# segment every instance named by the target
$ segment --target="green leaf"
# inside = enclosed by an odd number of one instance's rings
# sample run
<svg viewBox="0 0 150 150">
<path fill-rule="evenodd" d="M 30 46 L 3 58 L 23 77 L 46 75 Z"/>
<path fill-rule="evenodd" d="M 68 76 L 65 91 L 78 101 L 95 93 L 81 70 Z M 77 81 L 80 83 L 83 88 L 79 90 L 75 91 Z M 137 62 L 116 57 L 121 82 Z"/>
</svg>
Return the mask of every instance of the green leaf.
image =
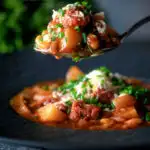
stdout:
<svg viewBox="0 0 150 150">
<path fill-rule="evenodd" d="M 79 32 L 80 32 L 80 27 L 79 26 L 75 26 L 74 29 Z"/>
<path fill-rule="evenodd" d="M 88 2 L 87 1 L 83 1 L 81 2 L 83 6 L 87 7 L 88 6 Z"/>
<path fill-rule="evenodd" d="M 112 84 L 115 86 L 125 86 L 125 82 L 123 80 L 119 78 L 113 77 L 112 80 Z"/>
<path fill-rule="evenodd" d="M 65 12 L 63 9 L 59 9 L 58 12 L 62 15 L 60 16 L 64 16 Z"/>
<path fill-rule="evenodd" d="M 51 39 L 53 41 L 57 40 L 56 39 L 56 36 L 52 36 Z"/>
<path fill-rule="evenodd" d="M 72 102 L 71 101 L 67 101 L 64 103 L 68 106 L 71 106 L 72 104 Z"/>
<path fill-rule="evenodd" d="M 60 24 L 56 24 L 55 27 L 58 28 L 62 28 L 63 26 L 63 25 L 59 23 Z"/>
<path fill-rule="evenodd" d="M 77 62 L 81 59 L 79 58 L 81 57 L 77 56 L 71 59 L 75 62 Z"/>
<path fill-rule="evenodd" d="M 87 37 L 86 33 L 83 32 L 82 34 L 83 42 L 86 43 L 87 41 Z"/>
<path fill-rule="evenodd" d="M 150 121 L 150 112 L 147 112 L 145 117 L 146 121 Z"/>
<path fill-rule="evenodd" d="M 103 66 L 97 69 L 105 73 L 106 77 L 107 76 L 110 74 L 110 70 L 107 68 Z"/>
<path fill-rule="evenodd" d="M 58 32 L 58 38 L 63 38 L 65 36 L 64 32 L 60 32 L 59 34 Z"/>
</svg>

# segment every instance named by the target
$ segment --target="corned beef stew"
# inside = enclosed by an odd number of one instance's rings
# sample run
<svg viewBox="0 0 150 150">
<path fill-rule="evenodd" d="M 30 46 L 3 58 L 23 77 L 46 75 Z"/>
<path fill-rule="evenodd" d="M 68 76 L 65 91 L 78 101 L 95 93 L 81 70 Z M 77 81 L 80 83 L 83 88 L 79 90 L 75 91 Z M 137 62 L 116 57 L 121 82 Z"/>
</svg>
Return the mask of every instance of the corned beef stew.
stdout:
<svg viewBox="0 0 150 150">
<path fill-rule="evenodd" d="M 123 76 L 117 73 L 112 73 L 108 68 L 104 67 L 100 67 L 92 71 L 85 75 L 77 66 L 72 66 L 67 72 L 65 80 L 60 80 L 40 83 L 35 85 L 31 87 L 26 88 L 18 94 L 12 98 L 10 102 L 11 106 L 18 114 L 27 119 L 40 123 L 47 125 L 59 127 L 64 127 L 76 129 L 102 130 L 105 129 L 128 129 L 135 128 L 141 126 L 145 126 L 149 125 L 150 119 L 150 85 L 136 79 Z"/>
<path fill-rule="evenodd" d="M 108 25 L 106 24 L 105 17 L 103 12 L 97 13 L 92 12 L 91 7 L 91 5 L 87 2 L 89 1 L 83 1 L 81 2 L 77 2 L 73 4 L 69 4 L 62 8 L 58 10 L 57 11 L 53 10 L 52 20 L 48 23 L 48 25 L 46 29 L 42 31 L 42 33 L 35 38 L 35 50 L 41 52 L 45 54 L 50 54 L 54 56 L 58 59 L 62 57 L 71 57 L 74 61 L 78 61 L 84 58 L 85 58 L 102 53 L 101 49 L 112 47 L 119 45 L 120 41 L 118 33 Z"/>
</svg>

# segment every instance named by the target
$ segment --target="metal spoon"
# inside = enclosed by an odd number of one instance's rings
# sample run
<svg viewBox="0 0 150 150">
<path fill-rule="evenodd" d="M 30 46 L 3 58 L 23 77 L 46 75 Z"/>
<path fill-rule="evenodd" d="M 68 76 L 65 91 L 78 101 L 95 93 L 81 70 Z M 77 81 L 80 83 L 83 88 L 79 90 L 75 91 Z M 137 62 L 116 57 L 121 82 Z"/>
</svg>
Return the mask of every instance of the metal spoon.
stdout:
<svg viewBox="0 0 150 150">
<path fill-rule="evenodd" d="M 98 52 L 91 55 L 90 58 L 92 55 L 92 57 L 100 55 L 113 50 L 120 46 L 126 38 L 132 34 L 132 33 L 145 24 L 149 22 L 150 22 L 150 16 L 148 16 L 140 20 L 129 28 L 127 31 L 117 37 L 120 41 L 120 44 L 114 47 L 111 47 L 102 49 Z"/>
</svg>

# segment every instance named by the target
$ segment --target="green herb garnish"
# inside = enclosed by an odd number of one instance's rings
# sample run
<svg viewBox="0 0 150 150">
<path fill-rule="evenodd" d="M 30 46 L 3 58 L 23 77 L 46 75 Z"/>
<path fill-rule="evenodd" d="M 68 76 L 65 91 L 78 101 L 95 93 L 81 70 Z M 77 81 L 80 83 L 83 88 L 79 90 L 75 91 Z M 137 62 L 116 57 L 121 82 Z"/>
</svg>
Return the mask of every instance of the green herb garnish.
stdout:
<svg viewBox="0 0 150 150">
<path fill-rule="evenodd" d="M 56 40 L 57 36 L 56 32 L 52 31 L 51 32 L 51 36 L 52 34 L 51 40 L 54 41 Z"/>
<path fill-rule="evenodd" d="M 89 104 L 93 104 L 97 105 L 98 103 L 98 99 L 95 97 L 93 97 L 91 98 L 83 100 L 85 101 L 85 103 Z"/>
<path fill-rule="evenodd" d="M 58 38 L 63 38 L 65 36 L 64 32 L 60 32 L 59 34 L 58 32 Z"/>
<path fill-rule="evenodd" d="M 149 104 L 148 98 L 146 97 L 145 96 L 143 104 Z"/>
<path fill-rule="evenodd" d="M 63 9 L 59 9 L 58 12 L 62 15 L 60 16 L 64 16 L 65 12 Z"/>
<path fill-rule="evenodd" d="M 63 25 L 59 23 L 54 26 L 57 28 L 62 28 L 63 26 Z"/>
<path fill-rule="evenodd" d="M 64 103 L 68 106 L 71 106 L 72 104 L 72 102 L 71 101 L 67 101 Z"/>
<path fill-rule="evenodd" d="M 141 98 L 141 96 L 146 96 L 146 95 L 149 91 L 149 90 L 142 87 L 137 86 L 135 87 L 134 87 L 130 85 L 128 86 L 123 87 L 120 91 L 120 93 L 125 93 L 133 96 L 137 99 Z"/>
<path fill-rule="evenodd" d="M 88 2 L 86 1 L 82 1 L 81 4 L 86 7 L 88 6 Z"/>
<path fill-rule="evenodd" d="M 105 81 L 103 80 L 105 79 L 101 80 L 101 85 L 104 85 Z"/>
<path fill-rule="evenodd" d="M 125 86 L 125 82 L 121 79 L 114 77 L 112 79 L 112 84 L 115 86 Z"/>
<path fill-rule="evenodd" d="M 70 91 L 74 99 L 78 99 L 77 91 L 76 91 L 73 87 Z"/>
<path fill-rule="evenodd" d="M 87 89 L 85 88 L 82 93 L 78 96 L 81 100 L 84 100 L 85 98 L 85 94 L 87 93 Z"/>
<path fill-rule="evenodd" d="M 79 32 L 80 32 L 80 27 L 79 26 L 75 26 L 74 29 Z"/>
<path fill-rule="evenodd" d="M 114 109 L 115 107 L 116 106 L 112 103 L 109 105 L 111 105 L 111 109 Z"/>
<path fill-rule="evenodd" d="M 52 36 L 51 39 L 51 41 L 55 41 L 56 40 L 56 36 Z"/>
<path fill-rule="evenodd" d="M 106 76 L 109 76 L 110 72 L 111 71 L 107 68 L 103 66 L 97 69 L 105 73 Z"/>
<path fill-rule="evenodd" d="M 81 57 L 77 56 L 71 59 L 75 62 L 77 62 L 81 59 L 79 58 Z"/>
<path fill-rule="evenodd" d="M 87 37 L 86 33 L 83 32 L 82 34 L 83 42 L 86 43 L 87 41 Z"/>
<path fill-rule="evenodd" d="M 147 112 L 145 116 L 146 121 L 150 121 L 150 112 Z"/>
</svg>

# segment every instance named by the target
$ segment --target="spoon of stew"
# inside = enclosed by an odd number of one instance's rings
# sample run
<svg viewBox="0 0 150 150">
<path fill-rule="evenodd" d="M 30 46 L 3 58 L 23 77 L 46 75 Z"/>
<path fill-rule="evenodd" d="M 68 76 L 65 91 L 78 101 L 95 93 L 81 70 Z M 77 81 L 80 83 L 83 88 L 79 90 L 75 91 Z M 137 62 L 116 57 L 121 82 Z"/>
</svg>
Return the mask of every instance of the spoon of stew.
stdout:
<svg viewBox="0 0 150 150">
<path fill-rule="evenodd" d="M 117 36 L 118 37 L 116 37 L 118 41 L 119 39 L 119 44 L 115 46 L 110 47 L 102 49 L 98 52 L 94 54 L 90 55 L 93 57 L 93 56 L 97 56 L 103 53 L 105 53 L 111 51 L 115 49 L 122 44 L 125 39 L 138 29 L 145 24 L 149 22 L 150 22 L 150 16 L 147 16 L 143 18 L 130 27 L 127 31 L 122 34 Z"/>
<path fill-rule="evenodd" d="M 66 5 L 57 11 L 53 10 L 52 20 L 48 24 L 47 28 L 39 35 L 35 39 L 35 45 L 34 49 L 44 54 L 48 54 L 53 55 L 57 60 L 63 57 L 72 58 L 75 62 L 82 60 L 82 59 L 101 55 L 118 47 L 124 40 L 126 38 L 130 35 L 141 26 L 150 21 L 150 16 L 145 17 L 136 23 L 123 34 L 119 34 L 113 29 L 105 22 L 105 17 L 103 12 L 97 13 L 93 13 L 91 10 L 91 5 L 89 5 L 88 1 L 84 1 Z"/>
</svg>

